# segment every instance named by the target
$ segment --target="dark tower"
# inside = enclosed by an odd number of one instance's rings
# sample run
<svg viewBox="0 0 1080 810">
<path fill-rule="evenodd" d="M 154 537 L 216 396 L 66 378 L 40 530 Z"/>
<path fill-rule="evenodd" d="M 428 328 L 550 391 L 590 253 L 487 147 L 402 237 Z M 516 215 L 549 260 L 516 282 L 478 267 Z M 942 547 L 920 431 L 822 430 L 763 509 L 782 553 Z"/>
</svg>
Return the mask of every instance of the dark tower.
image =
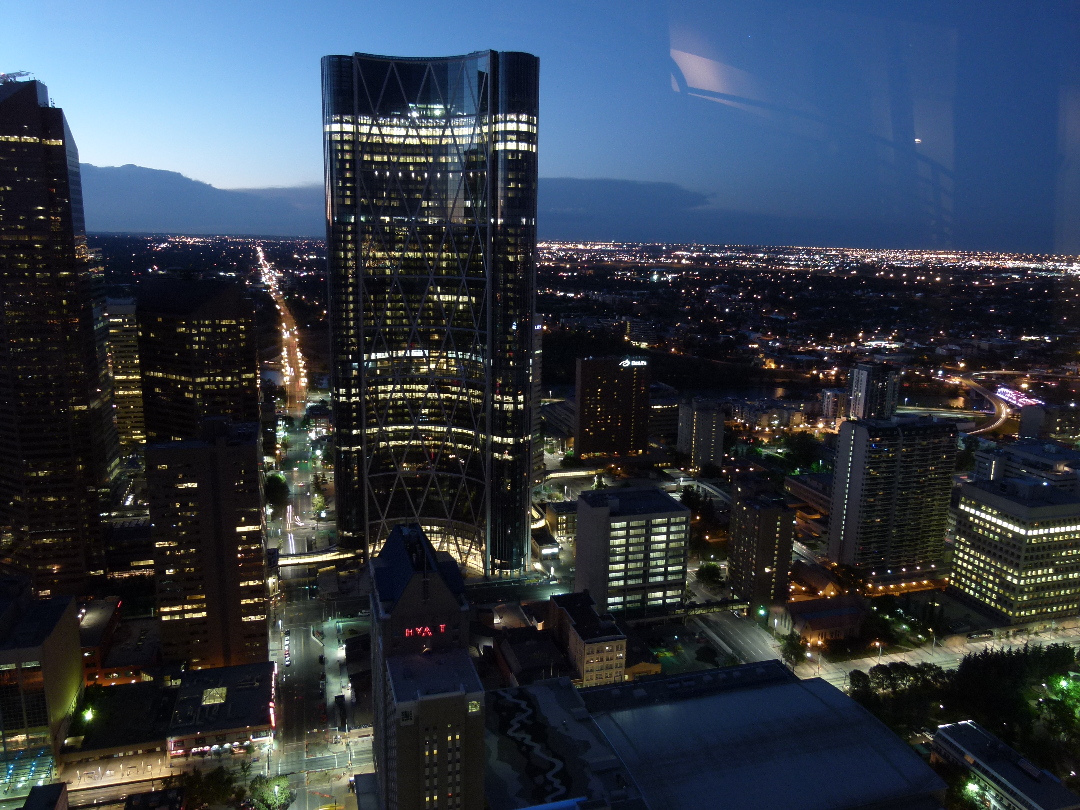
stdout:
<svg viewBox="0 0 1080 810">
<path fill-rule="evenodd" d="M 323 57 L 322 67 L 334 404 L 337 442 L 336 477 L 339 530 L 342 540 L 373 552 L 396 525 L 418 523 L 437 548 L 450 551 L 459 563 L 487 573 L 522 570 L 528 556 L 534 393 L 535 229 L 537 173 L 538 59 L 529 54 L 483 51 L 460 57 L 416 59 L 363 55 Z"/>
<path fill-rule="evenodd" d="M 107 493 L 117 470 L 118 449 L 107 366 L 102 272 L 93 265 L 86 245 L 78 153 L 61 109 L 50 106 L 47 88 L 37 81 L 0 83 L 0 532 L 16 566 L 29 572 L 38 595 L 85 594 L 89 577 L 102 570 L 101 495 Z"/>
</svg>

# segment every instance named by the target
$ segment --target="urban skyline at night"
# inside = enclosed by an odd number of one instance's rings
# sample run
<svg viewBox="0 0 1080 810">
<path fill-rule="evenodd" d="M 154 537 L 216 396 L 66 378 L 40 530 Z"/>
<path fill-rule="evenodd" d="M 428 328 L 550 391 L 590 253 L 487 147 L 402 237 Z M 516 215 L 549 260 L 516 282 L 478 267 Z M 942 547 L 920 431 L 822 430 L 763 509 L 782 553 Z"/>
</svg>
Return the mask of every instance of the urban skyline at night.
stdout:
<svg viewBox="0 0 1080 810">
<path fill-rule="evenodd" d="M 1064 0 L 1026 7 L 1002 0 L 982 4 L 656 0 L 549 6 L 470 0 L 457 4 L 190 4 L 173 8 L 52 1 L 11 10 L 1 35 L 0 128 L 0 810 L 584 810 L 1080 808 L 1080 92 L 1080 10 Z"/>
</svg>

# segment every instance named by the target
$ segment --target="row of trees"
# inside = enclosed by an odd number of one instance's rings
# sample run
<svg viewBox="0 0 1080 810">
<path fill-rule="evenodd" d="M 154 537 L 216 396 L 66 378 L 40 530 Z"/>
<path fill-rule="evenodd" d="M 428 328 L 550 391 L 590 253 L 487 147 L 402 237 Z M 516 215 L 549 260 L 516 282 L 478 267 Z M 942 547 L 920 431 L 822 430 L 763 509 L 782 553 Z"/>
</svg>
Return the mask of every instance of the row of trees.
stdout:
<svg viewBox="0 0 1080 810">
<path fill-rule="evenodd" d="M 204 772 L 198 770 L 184 773 L 177 779 L 184 790 L 186 804 L 189 810 L 202 810 L 209 807 L 227 807 L 239 810 L 286 810 L 295 799 L 296 793 L 290 786 L 287 778 L 283 776 L 272 777 L 261 774 L 247 779 L 250 768 L 250 761 L 244 761 L 239 774 L 222 766 Z"/>
<path fill-rule="evenodd" d="M 988 649 L 965 656 L 955 671 L 947 671 L 934 664 L 897 662 L 876 665 L 867 672 L 856 670 L 849 675 L 850 695 L 902 736 L 939 724 L 971 719 L 1064 779 L 1080 768 L 1080 682 L 1073 681 L 1068 674 L 1077 661 L 1074 649 L 1066 644 L 1047 645 L 1032 645 L 1011 649 Z"/>
</svg>

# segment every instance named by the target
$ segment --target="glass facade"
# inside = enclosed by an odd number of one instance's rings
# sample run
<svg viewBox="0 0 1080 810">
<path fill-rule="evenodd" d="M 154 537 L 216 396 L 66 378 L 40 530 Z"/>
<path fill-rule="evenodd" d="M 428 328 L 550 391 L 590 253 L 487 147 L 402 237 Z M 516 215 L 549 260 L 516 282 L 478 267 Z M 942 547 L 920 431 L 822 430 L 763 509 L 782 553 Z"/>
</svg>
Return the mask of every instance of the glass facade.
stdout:
<svg viewBox="0 0 1080 810">
<path fill-rule="evenodd" d="M 46 87 L 39 82 L 0 82 L 0 397 L 0 541 L 17 566 L 30 574 L 38 595 L 86 593 L 89 578 L 103 575 L 100 497 L 108 493 L 118 466 L 118 450 L 105 348 L 102 272 L 94 266 L 85 241 L 78 153 L 61 109 L 50 106 Z"/>
<path fill-rule="evenodd" d="M 473 570 L 490 573 L 519 571 L 527 563 L 534 407 L 535 240 L 537 170 L 538 60 L 529 54 L 483 51 L 456 58 L 404 59 L 359 54 L 325 57 L 322 62 L 334 407 L 338 446 L 336 474 L 338 527 L 342 541 L 373 552 L 397 523 L 419 523 L 433 543 Z"/>
</svg>

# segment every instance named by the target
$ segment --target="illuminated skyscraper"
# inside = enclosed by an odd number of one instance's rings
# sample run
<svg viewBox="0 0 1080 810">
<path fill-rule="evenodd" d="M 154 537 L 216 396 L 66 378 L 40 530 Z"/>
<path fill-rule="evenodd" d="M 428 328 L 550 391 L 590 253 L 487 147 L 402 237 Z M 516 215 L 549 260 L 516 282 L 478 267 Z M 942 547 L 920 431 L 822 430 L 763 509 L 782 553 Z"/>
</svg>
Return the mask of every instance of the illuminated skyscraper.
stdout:
<svg viewBox="0 0 1080 810">
<path fill-rule="evenodd" d="M 875 363 L 860 363 L 851 371 L 851 380 L 849 414 L 851 419 L 891 419 L 896 412 L 898 396 L 898 374 L 896 370 L 886 365 Z"/>
<path fill-rule="evenodd" d="M 106 358 L 101 271 L 93 266 L 86 244 L 77 149 L 61 109 L 50 106 L 47 88 L 39 82 L 0 81 L 0 533 L 16 564 L 29 572 L 38 595 L 86 593 L 88 578 L 102 572 L 99 495 L 107 493 L 117 467 L 116 436 Z"/>
<path fill-rule="evenodd" d="M 537 164 L 538 60 L 529 54 L 483 51 L 460 57 L 417 59 L 364 55 L 326 56 L 322 63 L 334 403 L 335 414 L 337 511 L 341 541 L 374 551 L 395 525 L 419 523 L 433 543 L 473 569 L 491 573 L 521 570 L 527 561 L 534 405 L 535 243 Z"/>
<path fill-rule="evenodd" d="M 598 455 L 638 455 L 647 452 L 649 445 L 650 389 L 650 371 L 647 358 L 610 356 L 579 358 L 576 364 L 576 405 L 575 452 L 582 458 Z"/>
<path fill-rule="evenodd" d="M 121 445 L 127 453 L 140 452 L 145 441 L 145 429 L 138 348 L 138 325 L 136 317 L 136 304 L 134 298 L 108 298 L 106 302 L 108 326 L 108 352 L 113 381 L 117 428 Z"/>
<path fill-rule="evenodd" d="M 260 414 L 257 348 L 254 305 L 241 283 L 223 279 L 156 278 L 146 279 L 138 285 L 139 367 L 141 371 L 145 435 L 148 442 L 175 441 L 200 438 L 205 418 L 225 417 L 237 422 L 259 422 Z"/>
</svg>

